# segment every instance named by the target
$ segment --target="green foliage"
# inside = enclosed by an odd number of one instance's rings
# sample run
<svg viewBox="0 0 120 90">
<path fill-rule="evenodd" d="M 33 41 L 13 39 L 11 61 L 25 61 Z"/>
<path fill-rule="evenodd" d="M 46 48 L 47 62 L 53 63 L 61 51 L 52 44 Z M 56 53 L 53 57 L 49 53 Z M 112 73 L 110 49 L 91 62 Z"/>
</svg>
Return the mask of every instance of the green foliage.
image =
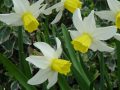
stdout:
<svg viewBox="0 0 120 90">
<path fill-rule="evenodd" d="M 42 85 L 34 86 L 28 85 L 27 82 L 28 79 L 31 78 L 31 73 L 35 74 L 37 70 L 33 68 L 34 66 L 28 64 L 25 60 L 25 58 L 29 55 L 33 54 L 38 55 L 42 55 L 33 45 L 34 42 L 39 41 L 45 42 L 49 44 L 53 47 L 55 47 L 56 46 L 55 41 L 55 37 L 58 37 L 61 41 L 63 50 L 62 57 L 72 62 L 71 73 L 67 76 L 66 77 L 61 75 L 59 75 L 58 82 L 56 85 L 49 90 L 111 90 L 120 88 L 120 82 L 119 84 L 120 78 L 120 47 L 120 42 L 113 39 L 109 41 L 107 41 L 111 46 L 116 47 L 116 52 L 111 53 L 99 52 L 94 52 L 90 50 L 85 54 L 80 53 L 75 51 L 72 46 L 71 43 L 71 39 L 68 30 L 70 30 L 75 29 L 72 22 L 72 14 L 65 10 L 62 19 L 57 24 L 53 25 L 50 24 L 52 20 L 53 20 L 57 13 L 57 12 L 53 11 L 52 15 L 46 16 L 42 15 L 37 19 L 40 21 L 40 25 L 37 31 L 30 33 L 27 32 L 21 28 L 9 26 L 1 22 L 0 23 L 0 75 L 0 90 L 4 90 L 4 88 L 10 90 L 14 90 L 18 89 L 25 90 L 47 90 L 46 87 L 47 82 L 43 83 Z M 81 0 L 83 3 L 83 7 L 81 11 L 82 13 L 82 17 L 86 17 L 94 8 L 95 11 L 104 10 L 109 10 L 109 8 L 106 0 Z M 13 5 L 12 0 L 0 0 L 0 13 L 14 12 L 13 11 Z M 113 25 L 113 23 L 105 20 L 102 20 L 96 16 L 95 15 L 96 23 L 97 27 L 104 26 Z M 46 0 L 44 1 L 48 3 L 48 6 L 51 6 L 60 1 L 61 0 Z M 31 3 L 38 0 L 29 0 Z M 21 32 L 18 33 L 19 29 Z"/>
</svg>

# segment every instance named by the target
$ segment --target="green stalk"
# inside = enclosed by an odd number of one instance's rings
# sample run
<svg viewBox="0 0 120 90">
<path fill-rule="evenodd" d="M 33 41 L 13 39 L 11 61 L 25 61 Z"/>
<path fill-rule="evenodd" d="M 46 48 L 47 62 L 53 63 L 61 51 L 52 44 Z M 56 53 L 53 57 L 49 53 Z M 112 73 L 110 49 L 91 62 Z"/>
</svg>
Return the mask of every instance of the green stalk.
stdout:
<svg viewBox="0 0 120 90">
<path fill-rule="evenodd" d="M 45 41 L 46 42 L 49 44 L 50 44 L 49 35 L 50 35 L 49 32 L 48 26 L 49 26 L 47 21 L 46 19 L 46 23 L 43 24 L 45 31 L 44 29 Z"/>
<path fill-rule="evenodd" d="M 116 49 L 117 61 L 117 75 L 119 82 L 118 80 L 118 84 L 119 90 L 120 90 L 120 41 L 115 40 L 117 41 L 115 41 L 116 45 Z"/>
<path fill-rule="evenodd" d="M 81 82 L 85 82 L 85 84 L 84 84 L 86 88 L 88 88 L 89 90 L 90 82 L 85 72 L 84 71 L 84 70 L 81 63 L 77 61 L 77 60 L 74 49 L 73 48 L 71 44 L 71 40 L 68 32 L 65 26 L 62 24 L 61 28 L 62 26 L 62 30 L 64 37 L 66 46 L 68 50 L 69 56 L 70 54 L 71 61 L 73 65 L 73 66 L 76 70 L 78 73 L 80 77 L 81 78 L 82 78 Z"/>
<path fill-rule="evenodd" d="M 66 80 L 64 76 L 59 74 L 58 77 L 58 83 L 61 89 L 62 90 L 71 90 L 71 89 Z"/>
<path fill-rule="evenodd" d="M 105 75 L 104 77 L 105 71 L 105 67 L 104 58 L 102 53 L 99 53 L 99 57 L 98 55 L 100 66 L 100 90 L 105 90 L 104 84 L 105 82 Z"/>
<path fill-rule="evenodd" d="M 23 46 L 23 38 L 22 31 L 22 27 L 19 27 L 18 34 L 18 40 L 19 54 L 20 68 L 23 73 L 29 78 L 31 78 L 31 73 L 28 62 L 25 60 L 25 55 L 23 49 L 24 51 Z"/>
</svg>

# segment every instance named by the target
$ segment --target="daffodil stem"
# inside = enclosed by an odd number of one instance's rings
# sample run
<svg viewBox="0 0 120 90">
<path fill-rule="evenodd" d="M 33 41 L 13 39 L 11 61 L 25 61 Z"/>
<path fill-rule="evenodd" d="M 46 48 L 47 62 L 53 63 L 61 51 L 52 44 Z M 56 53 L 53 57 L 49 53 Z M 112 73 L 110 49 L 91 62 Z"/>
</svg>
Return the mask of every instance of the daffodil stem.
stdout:
<svg viewBox="0 0 120 90">
<path fill-rule="evenodd" d="M 119 82 L 118 80 L 119 84 L 118 82 L 119 90 L 120 90 L 120 41 L 115 40 L 117 41 L 115 41 L 116 45 L 116 49 L 117 61 L 117 75 Z"/>
<path fill-rule="evenodd" d="M 105 80 L 105 75 L 104 77 L 105 69 L 104 71 L 105 66 L 103 54 L 101 53 L 99 53 L 98 58 L 99 58 L 100 68 L 100 90 L 105 90 L 104 86 Z"/>
<path fill-rule="evenodd" d="M 19 27 L 18 34 L 18 42 L 19 54 L 20 68 L 23 73 L 29 78 L 31 77 L 31 74 L 28 62 L 25 60 L 25 56 L 23 46 L 23 38 L 22 31 L 22 27 Z"/>
<path fill-rule="evenodd" d="M 70 54 L 71 61 L 73 65 L 73 66 L 79 74 L 80 75 L 82 79 L 80 80 L 82 85 L 83 81 L 84 82 L 83 86 L 84 85 L 86 86 L 83 88 L 88 88 L 85 90 L 89 89 L 90 83 L 90 82 L 85 72 L 84 71 L 84 70 L 81 63 L 78 62 L 76 57 L 75 52 L 70 42 L 71 40 L 68 32 L 65 26 L 65 25 L 62 24 L 62 27 L 61 25 L 63 34 L 65 41 L 66 47 L 68 50 L 69 56 Z"/>
<path fill-rule="evenodd" d="M 67 81 L 63 75 L 58 75 L 58 83 L 61 89 L 62 90 L 71 90 L 70 86 L 68 85 Z"/>
<path fill-rule="evenodd" d="M 49 44 L 50 44 L 49 37 L 49 30 L 47 26 L 49 26 L 47 20 L 46 23 L 43 24 L 44 28 L 45 28 L 44 32 L 45 36 L 45 41 Z"/>
</svg>

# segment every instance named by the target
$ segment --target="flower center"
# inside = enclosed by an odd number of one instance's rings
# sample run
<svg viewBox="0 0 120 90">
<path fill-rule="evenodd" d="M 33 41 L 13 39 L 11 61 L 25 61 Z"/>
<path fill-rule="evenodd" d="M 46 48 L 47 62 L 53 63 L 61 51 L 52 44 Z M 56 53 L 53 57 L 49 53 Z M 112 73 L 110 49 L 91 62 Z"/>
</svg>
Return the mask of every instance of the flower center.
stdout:
<svg viewBox="0 0 120 90">
<path fill-rule="evenodd" d="M 81 51 L 79 52 L 85 53 L 89 50 L 88 49 L 90 46 L 92 42 L 92 38 L 88 33 L 84 33 L 80 36 L 79 36 L 72 41 L 73 46 L 76 51 Z"/>
<path fill-rule="evenodd" d="M 22 18 L 24 25 L 25 30 L 26 30 L 31 33 L 32 32 L 36 30 L 38 28 L 39 24 L 39 23 L 36 19 L 31 13 L 27 12 L 28 13 L 24 13 L 22 17 Z"/>
<path fill-rule="evenodd" d="M 116 27 L 120 29 L 120 11 L 118 14 L 117 12 L 116 19 Z"/>
<path fill-rule="evenodd" d="M 69 11 L 72 13 L 78 8 L 81 8 L 82 6 L 82 2 L 81 2 L 78 0 L 66 0 L 64 3 L 64 7 Z"/>
<path fill-rule="evenodd" d="M 56 71 L 62 74 L 67 75 L 67 73 L 71 72 L 70 71 L 71 63 L 68 61 L 61 59 L 52 59 L 51 69 L 54 71 Z"/>
</svg>

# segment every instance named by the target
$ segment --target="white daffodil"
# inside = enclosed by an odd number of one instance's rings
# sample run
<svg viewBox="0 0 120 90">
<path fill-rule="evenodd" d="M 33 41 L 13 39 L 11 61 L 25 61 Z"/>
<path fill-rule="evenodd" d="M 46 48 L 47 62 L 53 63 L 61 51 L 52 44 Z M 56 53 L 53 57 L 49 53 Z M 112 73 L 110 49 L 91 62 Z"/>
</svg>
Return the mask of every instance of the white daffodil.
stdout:
<svg viewBox="0 0 120 90">
<path fill-rule="evenodd" d="M 94 17 L 94 11 L 91 12 L 88 16 L 89 17 L 85 17 L 83 21 L 82 19 L 80 9 L 78 9 L 74 12 L 73 17 L 73 23 L 77 30 L 78 31 L 70 30 L 70 34 L 72 38 L 73 41 L 72 42 L 74 49 L 83 53 L 87 52 L 89 48 L 93 50 L 94 51 L 98 50 L 101 51 L 105 51 L 110 52 L 114 50 L 113 48 L 107 46 L 103 40 L 107 40 L 113 37 L 116 33 L 116 31 L 117 31 L 115 26 L 104 27 L 96 28 L 96 25 Z"/>
<path fill-rule="evenodd" d="M 116 0 L 107 0 L 109 8 L 111 9 L 109 10 L 97 11 L 95 12 L 97 16 L 98 15 L 101 19 L 104 19 L 115 22 L 115 23 L 118 29 L 119 28 L 120 30 L 120 2 Z"/>
<path fill-rule="evenodd" d="M 1 21 L 9 25 L 15 26 L 19 26 L 24 25 L 25 30 L 29 31 L 27 32 L 32 32 L 36 30 L 38 28 L 39 24 L 39 23 L 36 19 L 39 15 L 40 13 L 44 12 L 44 10 L 46 6 L 46 3 L 45 5 L 41 5 L 41 3 L 45 0 L 40 0 L 35 3 L 31 5 L 30 4 L 28 0 L 12 0 L 14 5 L 14 9 L 15 13 L 5 14 L 0 14 L 0 21 Z"/>
<path fill-rule="evenodd" d="M 40 84 L 46 81 L 47 79 L 48 81 L 47 89 L 48 87 L 48 89 L 54 85 L 57 81 L 57 79 L 58 73 L 66 75 L 70 72 L 70 68 L 71 64 L 69 61 L 61 59 L 59 59 L 61 55 L 62 51 L 61 44 L 60 40 L 57 37 L 56 39 L 57 45 L 57 49 L 55 50 L 50 46 L 47 44 L 43 42 L 38 42 L 34 43 L 34 46 L 41 50 L 44 56 L 30 56 L 26 58 L 27 61 L 33 64 L 37 67 L 41 69 L 34 75 L 36 76 L 33 76 L 28 82 L 28 84 L 35 85 Z"/>
<path fill-rule="evenodd" d="M 51 24 L 55 24 L 56 23 L 61 19 L 62 15 L 64 9 L 66 9 L 72 13 L 78 8 L 81 8 L 82 6 L 82 2 L 81 2 L 78 0 L 60 0 L 62 1 L 58 3 L 47 9 L 46 12 L 47 13 L 49 14 L 52 13 L 53 8 L 54 10 L 55 8 L 58 13 L 55 18 L 51 23 Z"/>
</svg>

